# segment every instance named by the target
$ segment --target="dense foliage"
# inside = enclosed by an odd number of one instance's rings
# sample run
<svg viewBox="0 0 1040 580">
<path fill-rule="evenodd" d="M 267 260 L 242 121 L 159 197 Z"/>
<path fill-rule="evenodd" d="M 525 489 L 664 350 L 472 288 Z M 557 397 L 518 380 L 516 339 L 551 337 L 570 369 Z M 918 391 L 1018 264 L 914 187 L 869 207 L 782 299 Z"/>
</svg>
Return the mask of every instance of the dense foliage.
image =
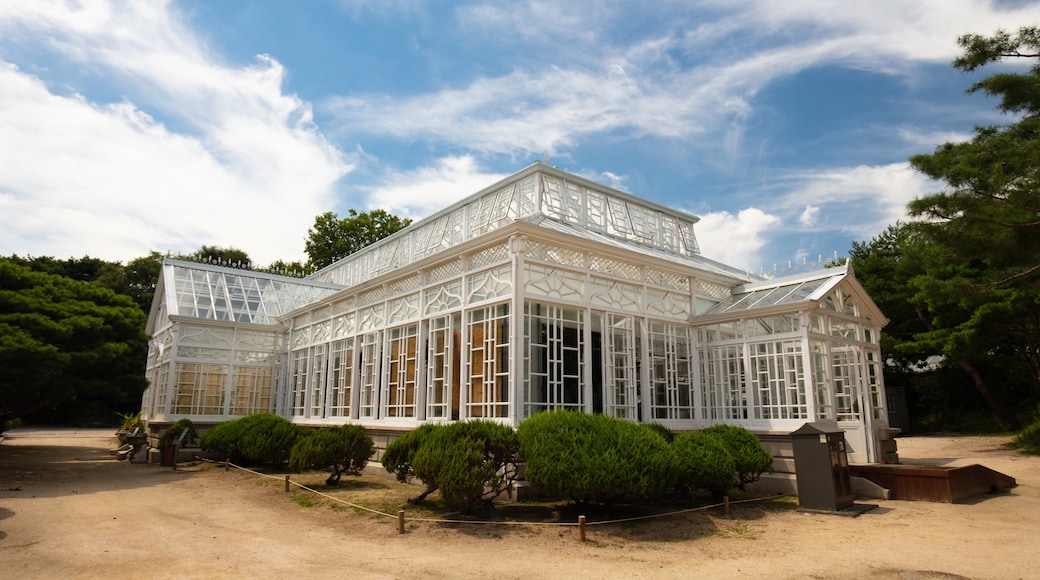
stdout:
<svg viewBox="0 0 1040 580">
<path fill-rule="evenodd" d="M 137 405 L 146 386 L 144 372 L 147 338 L 143 333 L 145 315 L 131 300 L 100 285 L 35 270 L 12 259 L 0 258 L 0 370 L 0 423 L 65 403 L 75 402 L 78 412 L 85 413 L 91 411 L 87 401 L 114 408 Z M 109 420 L 114 422 L 117 417 L 111 410 Z"/>
<path fill-rule="evenodd" d="M 184 436 L 183 443 L 186 445 L 191 445 L 198 441 L 199 437 L 191 419 L 183 418 L 170 425 L 161 435 L 159 441 L 159 446 L 163 447 L 176 444 L 181 441 L 182 434 Z"/>
<path fill-rule="evenodd" d="M 289 460 L 290 468 L 297 473 L 305 469 L 317 469 L 328 468 L 331 472 L 325 483 L 330 484 L 338 482 L 343 474 L 360 475 L 375 450 L 373 440 L 361 425 L 345 425 L 319 428 L 299 437 L 291 449 Z"/>
<path fill-rule="evenodd" d="M 308 230 L 305 251 L 308 256 L 308 269 L 315 270 L 323 268 L 342 258 L 378 241 L 406 227 L 411 223 L 411 219 L 399 217 L 380 209 L 360 213 L 351 208 L 347 217 L 341 218 L 334 212 L 327 212 L 316 217 L 314 226 Z"/>
<path fill-rule="evenodd" d="M 565 411 L 550 411 L 536 414 L 521 423 L 518 430 L 521 454 L 526 462 L 526 479 L 540 488 L 582 504 L 590 502 L 608 502 L 626 495 L 648 498 L 658 496 L 672 481 L 675 468 L 672 451 L 663 436 L 648 426 L 602 415 Z"/>
<path fill-rule="evenodd" d="M 297 438 L 304 434 L 302 428 L 277 415 L 266 413 L 258 413 L 216 425 L 203 436 L 200 443 L 203 450 L 209 451 L 235 462 L 244 462 L 282 465 L 288 460 Z"/>
<path fill-rule="evenodd" d="M 722 446 L 726 448 L 732 457 L 737 478 L 735 484 L 738 489 L 744 490 L 747 484 L 758 481 L 762 473 L 772 470 L 773 456 L 765 450 L 759 438 L 744 427 L 722 424 L 704 429 L 701 433 L 720 442 Z"/>
<path fill-rule="evenodd" d="M 696 431 L 679 434 L 672 443 L 676 473 L 674 480 L 676 489 L 685 495 L 695 490 L 707 490 L 716 495 L 722 495 L 734 486 L 736 466 L 733 456 L 720 438 L 701 431 Z"/>
<path fill-rule="evenodd" d="M 1028 454 L 1035 455 L 1040 455 L 1040 420 L 1032 423 L 1026 427 L 1011 441 L 1011 447 L 1019 449 Z"/>
<path fill-rule="evenodd" d="M 404 481 L 413 476 L 421 480 L 426 487 L 425 491 L 411 501 L 420 502 L 435 490 L 439 490 L 442 498 L 446 503 L 467 511 L 477 503 L 490 501 L 504 491 L 515 474 L 519 445 L 516 434 L 510 427 L 496 422 L 479 420 L 435 425 L 426 425 L 390 443 L 381 461 L 387 470 L 396 474 L 399 480 Z"/>
</svg>

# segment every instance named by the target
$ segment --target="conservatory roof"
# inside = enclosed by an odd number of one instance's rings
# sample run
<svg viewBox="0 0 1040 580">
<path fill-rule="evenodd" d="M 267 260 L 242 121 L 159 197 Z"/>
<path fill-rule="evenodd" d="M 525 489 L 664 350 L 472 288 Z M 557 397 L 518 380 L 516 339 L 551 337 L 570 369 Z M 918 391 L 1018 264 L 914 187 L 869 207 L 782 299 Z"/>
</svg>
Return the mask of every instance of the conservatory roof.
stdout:
<svg viewBox="0 0 1040 580">
<path fill-rule="evenodd" d="M 577 230 L 592 232 L 601 237 L 626 242 L 674 256 L 696 257 L 700 252 L 693 225 L 699 220 L 696 216 L 646 200 L 540 163 L 536 163 L 484 189 L 312 274 L 309 278 L 349 286 L 353 286 L 459 245 L 517 221 L 532 221 L 540 218 L 566 224 Z"/>
<path fill-rule="evenodd" d="M 689 255 L 678 255 L 658 248 L 611 236 L 595 231 L 551 219 L 546 216 L 536 216 L 527 221 L 533 225 L 592 241 L 635 252 L 646 256 L 665 260 L 704 272 L 708 272 L 732 280 L 731 284 L 759 278 L 749 272 L 709 259 L 699 254 Z"/>
<path fill-rule="evenodd" d="M 829 268 L 805 273 L 746 284 L 735 289 L 730 297 L 705 312 L 700 316 L 724 314 L 775 306 L 817 301 L 822 299 L 851 273 L 851 269 L 847 267 Z"/>
<path fill-rule="evenodd" d="M 160 285 L 168 315 L 189 317 L 209 320 L 259 324 L 277 324 L 276 317 L 332 294 L 343 288 L 332 284 L 265 273 L 170 259 L 163 262 L 163 272 Z"/>
</svg>

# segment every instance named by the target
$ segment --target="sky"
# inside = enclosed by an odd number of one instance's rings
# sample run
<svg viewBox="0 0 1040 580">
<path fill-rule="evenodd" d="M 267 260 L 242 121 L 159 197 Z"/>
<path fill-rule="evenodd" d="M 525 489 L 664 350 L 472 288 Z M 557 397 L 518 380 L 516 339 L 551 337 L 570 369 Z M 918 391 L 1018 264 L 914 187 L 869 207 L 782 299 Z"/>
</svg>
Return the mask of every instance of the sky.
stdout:
<svg viewBox="0 0 1040 580">
<path fill-rule="evenodd" d="M 965 93 L 970 84 L 996 69 L 967 74 L 953 68 L 958 36 L 1040 24 L 1040 3 L 978 0 L 828 0 L 490 1 L 380 0 L 230 1 L 0 0 L 0 255 L 100 258 L 125 262 L 150 253 L 190 253 L 205 245 L 239 248 L 260 265 L 306 259 L 303 241 L 318 214 L 378 208 L 417 220 L 538 161 L 699 217 L 695 230 L 704 256 L 756 273 L 848 254 L 853 242 L 868 240 L 904 217 L 907 201 L 943 189 L 915 172 L 906 160 L 946 142 L 967 140 L 975 126 L 1005 123 L 990 96 Z"/>
</svg>

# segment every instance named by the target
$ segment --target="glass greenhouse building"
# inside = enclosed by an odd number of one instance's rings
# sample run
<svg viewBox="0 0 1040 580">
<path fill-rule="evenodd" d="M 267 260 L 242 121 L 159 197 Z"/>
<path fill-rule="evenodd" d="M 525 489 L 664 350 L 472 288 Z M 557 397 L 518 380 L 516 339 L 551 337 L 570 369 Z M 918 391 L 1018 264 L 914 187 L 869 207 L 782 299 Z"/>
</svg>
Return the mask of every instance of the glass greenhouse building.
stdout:
<svg viewBox="0 0 1040 580">
<path fill-rule="evenodd" d="M 786 434 L 813 420 L 832 420 L 845 432 L 850 461 L 881 461 L 877 434 L 888 427 L 879 338 L 886 320 L 846 264 L 767 280 L 701 256 L 694 230 L 698 218 L 538 163 L 306 278 L 292 278 L 228 267 L 167 259 L 163 265 L 147 328 L 151 338 L 147 367 L 150 385 L 143 398 L 143 417 L 157 427 L 185 417 L 203 426 L 264 410 L 305 425 L 363 424 L 379 442 L 424 423 L 486 418 L 514 425 L 542 409 L 579 409 L 686 431 L 721 423 L 741 425 L 759 434 Z"/>
</svg>

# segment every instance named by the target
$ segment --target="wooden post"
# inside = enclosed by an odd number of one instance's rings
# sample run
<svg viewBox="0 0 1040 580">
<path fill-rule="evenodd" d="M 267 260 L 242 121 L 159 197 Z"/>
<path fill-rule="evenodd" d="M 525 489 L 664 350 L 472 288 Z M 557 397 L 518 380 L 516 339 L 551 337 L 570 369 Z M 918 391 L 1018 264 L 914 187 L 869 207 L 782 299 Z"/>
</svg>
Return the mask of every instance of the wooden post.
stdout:
<svg viewBox="0 0 1040 580">
<path fill-rule="evenodd" d="M 229 458 L 226 458 L 225 463 L 225 472 L 227 472 L 229 470 L 230 462 Z"/>
<path fill-rule="evenodd" d="M 579 533 L 579 537 L 581 542 L 586 542 L 586 516 L 582 515 L 579 515 L 578 522 Z"/>
<path fill-rule="evenodd" d="M 285 477 L 285 482 L 284 486 L 285 492 L 289 492 L 290 490 L 290 475 L 286 474 Z"/>
<path fill-rule="evenodd" d="M 728 495 L 723 497 L 724 512 L 724 516 L 728 519 L 730 518 L 730 499 Z"/>
<path fill-rule="evenodd" d="M 399 510 L 397 514 L 397 518 L 398 532 L 400 534 L 405 534 L 405 518 L 404 514 L 405 514 L 404 510 Z"/>
</svg>

